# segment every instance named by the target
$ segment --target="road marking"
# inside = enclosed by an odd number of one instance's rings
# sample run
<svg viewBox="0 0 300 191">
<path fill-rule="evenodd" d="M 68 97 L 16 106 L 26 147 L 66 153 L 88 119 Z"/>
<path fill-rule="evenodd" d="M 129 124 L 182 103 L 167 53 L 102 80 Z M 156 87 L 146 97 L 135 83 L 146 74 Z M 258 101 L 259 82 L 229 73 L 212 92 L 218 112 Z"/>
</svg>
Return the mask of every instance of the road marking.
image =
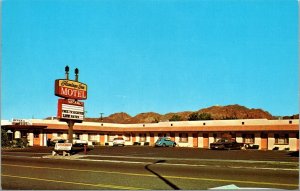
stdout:
<svg viewBox="0 0 300 191">
<path fill-rule="evenodd" d="M 75 182 L 63 181 L 59 180 L 45 179 L 29 177 L 17 176 L 13 175 L 1 174 L 1 176 L 13 178 L 27 179 L 32 180 L 42 181 L 51 182 L 60 183 L 71 184 L 75 185 L 88 186 L 104 188 L 120 189 L 129 190 L 147 190 L 144 188 L 134 187 L 120 186 L 116 185 L 102 184 L 97 184 L 83 183 Z M 3 183 L 3 180 L 2 181 Z"/>
<path fill-rule="evenodd" d="M 263 161 L 245 160 L 233 160 L 215 159 L 198 159 L 200 158 L 194 159 L 193 158 L 187 159 L 171 158 L 167 157 L 162 157 L 159 159 L 164 160 L 171 160 L 190 161 L 197 161 L 216 162 L 220 161 L 224 162 L 241 163 L 261 163 L 280 164 L 298 164 L 299 161 L 292 162 L 280 161 Z M 150 159 L 157 160 L 157 157 L 143 157 L 124 155 L 126 156 L 114 155 L 80 155 L 83 157 L 92 157 L 107 158 L 111 157 L 116 158 L 121 158 L 138 159 Z"/>
<path fill-rule="evenodd" d="M 189 177 L 185 177 L 185 179 L 190 180 L 194 180 L 209 181 L 222 182 L 239 183 L 257 184 L 262 185 L 273 185 L 280 186 L 297 187 L 298 189 L 299 185 L 297 184 L 289 184 L 281 183 L 265 182 L 248 181 L 235 180 L 219 179 L 205 178 Z M 166 178 L 177 179 L 181 179 L 181 177 L 173 176 L 163 176 Z"/>
<path fill-rule="evenodd" d="M 216 162 L 220 161 L 224 162 L 241 163 L 256 163 L 283 164 L 297 164 L 300 162 L 298 161 L 291 162 L 283 161 L 263 161 L 245 160 L 232 160 L 214 159 L 192 159 L 194 158 L 188 159 L 183 159 L 164 157 L 159 158 L 162 160 L 172 160 L 189 161 L 193 161 Z M 77 156 L 82 158 L 89 157 L 107 158 L 111 157 L 115 158 L 119 158 L 140 159 L 150 159 L 157 160 L 157 157 L 142 157 L 126 155 L 122 156 L 118 155 L 100 155 L 102 156 L 96 155 L 84 155 L 78 154 Z M 6 153 L 5 154 L 7 155 L 3 155 L 1 156 L 21 157 L 23 156 L 8 155 L 10 154 Z M 48 153 L 34 153 L 37 154 L 50 154 Z M 29 154 L 31 153 L 21 152 L 17 152 L 20 153 Z M 14 152 L 9 152 L 12 153 Z"/>
<path fill-rule="evenodd" d="M 297 184 L 273 183 L 275 182 L 263 182 L 249 181 L 235 180 L 221 179 L 205 178 L 191 177 L 175 176 L 171 176 L 165 175 L 164 178 L 177 179 L 190 180 L 209 181 L 221 182 L 240 183 L 246 183 L 251 184 L 268 185 L 284 186 L 293 187 L 299 187 L 299 185 Z M 60 168 L 53 168 L 45 167 L 17 165 L 7 164 L 2 164 L 2 166 L 9 166 L 27 168 L 43 169 L 58 170 L 73 171 L 84 172 L 89 172 L 100 173 L 115 174 L 122 175 L 137 176 L 152 177 L 156 177 L 155 175 L 151 174 L 132 173 L 128 173 L 113 171 L 92 170 L 90 170 L 72 169 Z"/>
<path fill-rule="evenodd" d="M 51 155 L 52 156 L 43 156 L 42 158 L 49 158 L 57 160 L 57 159 L 66 160 L 64 159 L 71 160 L 84 161 L 99 162 L 116 163 L 135 164 L 153 164 L 153 162 L 149 162 L 131 161 L 109 160 L 95 159 L 88 159 L 84 157 L 88 157 L 89 156 L 79 155 L 73 155 L 77 157 L 74 158 L 70 157 L 63 158 L 65 157 L 56 158 Z M 227 168 L 247 169 L 264 170 L 275 170 L 294 171 L 299 171 L 299 169 L 298 167 L 292 168 L 273 168 L 259 167 L 255 167 L 235 166 L 227 166 Z M 208 166 L 212 167 L 223 167 L 219 165 L 210 165 L 196 164 L 176 163 L 158 163 L 155 165 L 159 165 L 178 166 L 199 167 L 204 167 Z M 40 158 L 42 157 L 34 157 L 22 156 L 2 155 L 3 156 L 26 158 Z M 138 157 L 123 157 L 126 158 L 137 158 L 142 159 L 144 158 Z M 282 162 L 284 163 L 279 162 L 279 164 L 285 164 L 288 162 Z M 106 158 L 109 156 L 105 156 L 102 158 Z M 100 155 L 100 157 L 98 156 L 100 159 L 101 157 Z M 117 157 L 115 158 L 119 158 L 121 157 Z M 288 163 L 288 164 L 292 164 L 291 163 Z M 292 163 L 293 164 L 295 164 L 296 163 Z"/>
</svg>

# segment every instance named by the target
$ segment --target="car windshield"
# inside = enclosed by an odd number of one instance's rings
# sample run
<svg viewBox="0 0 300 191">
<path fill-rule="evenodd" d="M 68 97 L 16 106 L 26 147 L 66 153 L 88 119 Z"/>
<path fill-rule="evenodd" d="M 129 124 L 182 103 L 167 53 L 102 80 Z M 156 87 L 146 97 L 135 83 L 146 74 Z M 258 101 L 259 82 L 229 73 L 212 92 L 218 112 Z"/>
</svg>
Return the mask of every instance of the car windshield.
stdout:
<svg viewBox="0 0 300 191">
<path fill-rule="evenodd" d="M 228 140 L 226 139 L 220 139 L 216 142 L 220 142 L 218 143 L 223 142 L 228 142 Z"/>
</svg>

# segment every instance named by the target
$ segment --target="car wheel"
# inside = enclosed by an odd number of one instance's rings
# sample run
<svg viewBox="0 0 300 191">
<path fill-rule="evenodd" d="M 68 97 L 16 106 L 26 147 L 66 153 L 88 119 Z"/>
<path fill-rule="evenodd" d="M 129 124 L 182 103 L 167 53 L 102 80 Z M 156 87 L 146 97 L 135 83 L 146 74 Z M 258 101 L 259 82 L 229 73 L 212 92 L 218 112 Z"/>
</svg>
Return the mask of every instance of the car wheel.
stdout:
<svg viewBox="0 0 300 191">
<path fill-rule="evenodd" d="M 166 147 L 166 144 L 164 143 L 163 142 L 162 147 Z"/>
<path fill-rule="evenodd" d="M 176 143 L 175 144 L 174 142 L 173 147 L 176 147 Z"/>
</svg>

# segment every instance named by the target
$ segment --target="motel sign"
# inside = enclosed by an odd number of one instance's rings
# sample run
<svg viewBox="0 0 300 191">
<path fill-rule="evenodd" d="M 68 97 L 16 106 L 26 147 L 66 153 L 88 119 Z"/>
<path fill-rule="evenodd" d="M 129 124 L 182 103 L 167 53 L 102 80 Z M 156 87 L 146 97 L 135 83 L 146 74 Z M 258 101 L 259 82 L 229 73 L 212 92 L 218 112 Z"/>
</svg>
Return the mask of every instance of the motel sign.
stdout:
<svg viewBox="0 0 300 191">
<path fill-rule="evenodd" d="M 60 121 L 64 121 L 67 122 L 69 128 L 68 131 L 68 140 L 72 145 L 73 139 L 73 128 L 75 122 L 80 123 L 83 121 L 84 117 L 84 102 L 77 101 L 80 100 L 86 100 L 87 98 L 87 85 L 78 81 L 78 75 L 79 71 L 76 67 L 75 72 L 75 80 L 69 80 L 69 68 L 67 65 L 65 68 L 66 75 L 66 79 L 59 79 L 55 80 L 55 95 L 64 99 L 58 99 L 57 112 L 57 117 Z"/>
<path fill-rule="evenodd" d="M 61 97 L 70 99 L 83 100 L 87 99 L 87 86 L 86 84 L 71 80 L 61 79 L 57 79 L 59 80 L 55 80 L 55 95 Z"/>
</svg>

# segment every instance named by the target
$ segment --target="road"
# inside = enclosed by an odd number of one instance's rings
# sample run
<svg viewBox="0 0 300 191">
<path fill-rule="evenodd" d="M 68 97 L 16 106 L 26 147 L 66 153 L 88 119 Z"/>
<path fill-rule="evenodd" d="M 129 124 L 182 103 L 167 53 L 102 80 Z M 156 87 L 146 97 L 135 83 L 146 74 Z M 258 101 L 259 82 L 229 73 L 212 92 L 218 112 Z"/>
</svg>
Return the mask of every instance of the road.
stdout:
<svg viewBox="0 0 300 191">
<path fill-rule="evenodd" d="M 54 157 L 50 155 L 51 148 L 32 148 L 27 150 L 7 151 L 2 151 L 2 189 L 22 189 L 41 190 L 45 189 L 52 190 L 90 190 L 111 189 L 116 190 L 120 189 L 135 190 L 142 189 L 161 190 L 165 190 L 169 189 L 174 190 L 180 189 L 189 190 L 204 190 L 216 187 L 228 185 L 233 185 L 243 188 L 265 188 L 298 189 L 299 181 L 299 166 L 298 157 L 294 156 L 292 152 L 260 151 L 216 151 L 187 148 L 163 148 L 141 147 L 97 147 L 86 154 L 80 152 L 69 157 L 56 156 Z"/>
</svg>

